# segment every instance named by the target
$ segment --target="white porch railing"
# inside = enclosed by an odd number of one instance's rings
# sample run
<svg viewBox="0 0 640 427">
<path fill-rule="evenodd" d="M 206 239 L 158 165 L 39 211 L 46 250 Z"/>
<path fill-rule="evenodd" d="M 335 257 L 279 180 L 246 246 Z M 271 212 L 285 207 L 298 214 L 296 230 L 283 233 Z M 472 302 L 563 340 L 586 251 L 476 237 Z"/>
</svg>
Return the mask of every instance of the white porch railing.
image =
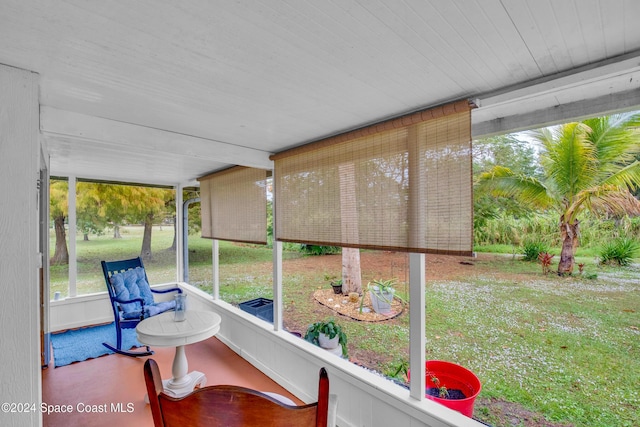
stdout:
<svg viewBox="0 0 640 427">
<path fill-rule="evenodd" d="M 317 371 L 324 366 L 329 373 L 331 394 L 338 395 L 338 411 L 337 422 L 339 426 L 401 426 L 414 427 L 481 426 L 484 425 L 427 399 L 420 401 L 411 398 L 408 390 L 376 374 L 327 352 L 285 331 L 274 331 L 272 325 L 223 301 L 212 299 L 211 295 L 185 283 L 179 283 L 188 295 L 188 309 L 214 311 L 222 317 L 221 329 L 216 337 L 261 371 L 304 401 L 314 401 L 317 393 Z M 105 292 L 51 302 L 51 330 L 54 331 L 113 321 L 108 297 Z M 175 286 L 171 284 L 157 287 Z"/>
</svg>

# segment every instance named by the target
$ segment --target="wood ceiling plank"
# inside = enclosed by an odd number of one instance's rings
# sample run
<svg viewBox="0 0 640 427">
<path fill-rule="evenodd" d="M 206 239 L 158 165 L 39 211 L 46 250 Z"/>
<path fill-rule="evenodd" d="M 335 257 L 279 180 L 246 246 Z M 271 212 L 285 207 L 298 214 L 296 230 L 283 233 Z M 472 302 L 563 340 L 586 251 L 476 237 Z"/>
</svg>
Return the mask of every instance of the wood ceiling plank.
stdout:
<svg viewBox="0 0 640 427">
<path fill-rule="evenodd" d="M 297 0 L 213 2 L 197 0 L 187 3 L 168 0 L 113 1 L 100 3 L 70 0 L 53 4 L 36 0 L 5 0 L 0 18 L 0 62 L 40 73 L 42 106 L 152 128 L 271 153 L 453 99 L 514 90 L 544 76 L 555 76 L 558 72 L 640 49 L 640 0 L 467 0 L 458 3 L 435 0 L 351 0 L 322 2 Z M 223 159 L 227 150 L 219 150 Z"/>
<path fill-rule="evenodd" d="M 236 146 L 217 141 L 203 139 L 187 135 L 94 117 L 47 107 L 41 107 L 41 131 L 51 136 L 73 137 L 87 141 L 97 141 L 114 146 L 121 151 L 136 148 L 143 151 L 165 155 L 175 155 L 214 160 L 219 162 L 271 169 L 273 163 L 268 159 L 271 153 L 240 146 Z"/>
</svg>

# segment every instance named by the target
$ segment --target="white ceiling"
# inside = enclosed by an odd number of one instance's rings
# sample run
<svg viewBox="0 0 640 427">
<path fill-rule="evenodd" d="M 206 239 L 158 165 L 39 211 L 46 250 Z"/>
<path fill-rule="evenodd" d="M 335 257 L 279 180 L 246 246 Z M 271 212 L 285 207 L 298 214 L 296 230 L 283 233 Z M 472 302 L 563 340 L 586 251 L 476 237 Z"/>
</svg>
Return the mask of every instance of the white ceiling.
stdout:
<svg viewBox="0 0 640 427">
<path fill-rule="evenodd" d="M 0 0 L 0 63 L 40 74 L 41 131 L 49 154 L 51 175 L 173 185 L 191 183 L 200 175 L 235 164 L 271 168 L 271 153 L 398 115 L 458 99 L 471 98 L 480 106 L 472 113 L 475 136 L 514 130 L 591 114 L 639 107 L 640 101 L 640 1 L 636 0 L 292 0 L 182 1 L 171 0 Z"/>
</svg>

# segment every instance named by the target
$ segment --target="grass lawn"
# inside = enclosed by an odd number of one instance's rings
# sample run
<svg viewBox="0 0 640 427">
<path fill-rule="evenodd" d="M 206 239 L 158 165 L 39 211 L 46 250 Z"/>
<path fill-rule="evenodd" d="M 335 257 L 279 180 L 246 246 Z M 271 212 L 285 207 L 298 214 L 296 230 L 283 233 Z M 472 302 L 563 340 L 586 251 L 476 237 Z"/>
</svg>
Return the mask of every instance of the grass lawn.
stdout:
<svg viewBox="0 0 640 427">
<path fill-rule="evenodd" d="M 640 269 L 637 264 L 626 268 L 598 267 L 590 253 L 578 259 L 586 265 L 582 276 L 562 278 L 552 274 L 543 276 L 539 264 L 521 262 L 509 253 L 502 255 L 480 253 L 478 258 L 462 264 L 460 258 L 427 255 L 427 282 L 426 303 L 427 357 L 460 363 L 475 372 L 484 384 L 474 416 L 496 426 L 639 426 L 640 422 Z M 328 287 L 323 275 L 340 273 L 340 256 L 303 257 L 298 252 L 286 252 L 283 270 L 285 327 L 302 333 L 308 324 L 333 315 L 347 332 L 350 360 L 390 376 L 408 355 L 409 320 L 407 311 L 393 320 L 375 323 L 360 322 L 336 315 L 313 300 L 313 291 Z M 221 298 L 234 304 L 257 297 L 272 297 L 271 249 L 221 242 Z M 142 231 L 134 227 L 126 230 L 125 239 L 114 240 L 107 236 L 78 242 L 79 292 L 103 291 L 104 287 L 99 265 L 99 259 L 118 259 L 138 255 Z M 362 252 L 363 282 L 376 278 L 396 278 L 402 283 L 398 291 L 407 296 L 407 257 L 403 254 Z M 147 264 L 151 282 L 170 281 L 175 279 L 175 255 L 166 249 L 172 243 L 173 231 L 170 227 L 153 230 L 154 261 Z M 211 290 L 211 241 L 190 237 L 190 283 Z M 51 290 L 65 291 L 67 279 L 65 268 L 52 267 Z"/>
</svg>

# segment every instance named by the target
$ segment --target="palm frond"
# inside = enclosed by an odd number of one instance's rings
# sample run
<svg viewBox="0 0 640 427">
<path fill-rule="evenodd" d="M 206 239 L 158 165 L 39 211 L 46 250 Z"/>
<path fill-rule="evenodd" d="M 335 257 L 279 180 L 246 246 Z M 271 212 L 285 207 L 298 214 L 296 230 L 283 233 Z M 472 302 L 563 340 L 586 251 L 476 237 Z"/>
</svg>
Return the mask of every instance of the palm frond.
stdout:
<svg viewBox="0 0 640 427">
<path fill-rule="evenodd" d="M 619 166 L 633 162 L 640 153 L 640 134 L 636 131 L 640 124 L 640 114 L 627 113 L 585 120 L 584 123 L 591 128 L 589 139 L 594 145 L 597 153 L 596 156 L 600 164 L 600 169 L 604 174 L 603 178 L 608 173 L 616 170 Z"/>
<path fill-rule="evenodd" d="M 576 218 L 582 211 L 587 210 L 597 215 L 625 214 L 628 215 L 640 215 L 640 201 L 633 196 L 626 188 L 622 188 L 614 185 L 601 185 L 583 191 L 579 194 L 565 212 L 565 219 L 572 220 Z"/>
<path fill-rule="evenodd" d="M 500 197 L 511 197 L 516 198 L 521 202 L 526 205 L 543 208 L 547 208 L 556 205 L 557 202 L 550 193 L 544 183 L 533 177 L 515 174 L 508 168 L 500 166 L 495 166 L 494 168 L 479 175 L 477 186 L 482 190 L 489 191 L 493 196 Z"/>
<path fill-rule="evenodd" d="M 598 166 L 595 147 L 587 138 L 591 129 L 583 123 L 571 123 L 561 127 L 554 139 L 545 144 L 545 152 L 540 156 L 547 180 L 554 182 L 559 192 L 563 194 L 570 200 L 580 191 L 593 185 L 593 178 L 597 176 Z"/>
<path fill-rule="evenodd" d="M 550 127 L 545 128 L 537 129 L 526 132 L 528 133 L 526 134 L 533 139 L 542 144 L 540 145 L 546 146 L 546 144 L 551 143 L 555 140 L 555 132 L 554 130 L 559 128 Z"/>
<path fill-rule="evenodd" d="M 634 191 L 640 187 L 640 161 L 636 161 L 622 168 L 618 169 L 606 179 L 603 182 L 603 184 L 616 186 L 620 188 L 625 188 Z"/>
</svg>

